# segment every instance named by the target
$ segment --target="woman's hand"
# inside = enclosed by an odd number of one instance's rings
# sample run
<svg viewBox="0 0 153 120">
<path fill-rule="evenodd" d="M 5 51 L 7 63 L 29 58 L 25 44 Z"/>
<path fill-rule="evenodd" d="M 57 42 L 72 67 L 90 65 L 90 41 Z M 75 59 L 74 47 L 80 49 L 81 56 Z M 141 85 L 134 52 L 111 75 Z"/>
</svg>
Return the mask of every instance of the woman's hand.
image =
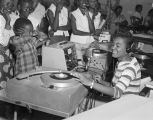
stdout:
<svg viewBox="0 0 153 120">
<path fill-rule="evenodd" d="M 90 80 L 92 79 L 88 77 L 90 76 L 85 76 L 85 75 L 78 73 L 74 73 L 76 74 L 72 74 L 80 79 L 77 80 L 83 84 L 83 85 L 87 86 L 91 86 L 93 80 Z"/>
</svg>

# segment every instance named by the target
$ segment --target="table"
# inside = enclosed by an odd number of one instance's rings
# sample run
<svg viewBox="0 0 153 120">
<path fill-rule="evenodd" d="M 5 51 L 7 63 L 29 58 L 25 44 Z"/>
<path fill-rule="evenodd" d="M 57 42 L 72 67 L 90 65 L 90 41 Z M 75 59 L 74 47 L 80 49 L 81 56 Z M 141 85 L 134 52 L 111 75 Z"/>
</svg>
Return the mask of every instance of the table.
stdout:
<svg viewBox="0 0 153 120">
<path fill-rule="evenodd" d="M 146 43 L 144 44 L 149 44 L 153 45 L 153 41 L 151 40 L 153 40 L 153 36 L 152 35 L 144 34 L 133 34 L 134 40 L 134 41 L 141 42 Z"/>
<path fill-rule="evenodd" d="M 80 83 L 74 86 L 69 87 L 65 88 L 55 88 L 57 89 L 46 88 L 42 86 L 42 82 L 40 78 L 40 75 L 35 75 L 37 76 L 33 76 L 28 79 L 18 80 L 15 78 L 12 79 L 7 82 L 7 85 L 6 89 L 7 93 L 6 96 L 8 97 L 1 99 L 1 100 L 18 105 L 25 106 L 29 105 L 28 106 L 33 109 L 51 114 L 52 114 L 63 117 L 68 117 L 72 115 L 75 110 L 82 101 L 87 94 L 87 89 L 81 84 Z"/>
<path fill-rule="evenodd" d="M 103 105 L 77 115 L 66 119 L 64 120 L 103 120 L 101 119 L 106 120 L 152 120 L 153 118 L 153 113 L 152 115 L 153 107 L 153 103 L 152 99 L 147 98 L 135 95 L 126 95 L 119 99 L 109 103 L 107 103 Z"/>
</svg>

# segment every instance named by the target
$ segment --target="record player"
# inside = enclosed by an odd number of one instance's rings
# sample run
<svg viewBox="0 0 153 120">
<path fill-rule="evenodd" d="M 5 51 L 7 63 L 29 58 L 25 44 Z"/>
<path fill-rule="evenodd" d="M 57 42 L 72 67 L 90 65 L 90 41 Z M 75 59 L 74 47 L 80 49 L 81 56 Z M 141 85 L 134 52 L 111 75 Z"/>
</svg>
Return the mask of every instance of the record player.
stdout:
<svg viewBox="0 0 153 120">
<path fill-rule="evenodd" d="M 45 69 L 33 71 L 29 72 L 30 73 L 21 74 L 7 82 L 7 86 L 6 89 L 7 93 L 7 97 L 12 100 L 28 103 L 26 104 L 31 105 L 40 106 L 42 111 L 64 117 L 68 117 L 68 116 L 72 115 L 76 108 L 84 98 L 87 94 L 87 89 L 77 80 L 78 78 L 74 76 L 68 71 L 60 71 L 56 69 L 52 69 L 48 68 L 50 69 Z"/>
</svg>

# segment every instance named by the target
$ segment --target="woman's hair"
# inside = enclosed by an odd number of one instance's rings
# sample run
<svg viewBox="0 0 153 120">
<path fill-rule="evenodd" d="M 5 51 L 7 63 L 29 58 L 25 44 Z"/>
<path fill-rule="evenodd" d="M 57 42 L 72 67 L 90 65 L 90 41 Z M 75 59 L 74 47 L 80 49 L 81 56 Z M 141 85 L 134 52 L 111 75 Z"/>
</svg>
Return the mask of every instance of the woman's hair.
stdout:
<svg viewBox="0 0 153 120">
<path fill-rule="evenodd" d="M 13 28 L 13 30 L 16 36 L 19 36 L 23 34 L 25 29 L 25 26 L 28 25 L 32 25 L 31 21 L 25 18 L 18 18 L 15 22 Z"/>
<path fill-rule="evenodd" d="M 129 32 L 123 32 L 125 33 L 121 32 L 116 33 L 113 37 L 113 40 L 117 38 L 121 38 L 125 41 L 126 45 L 126 49 L 129 50 L 130 50 L 133 43 L 133 38 L 131 33 Z"/>
</svg>

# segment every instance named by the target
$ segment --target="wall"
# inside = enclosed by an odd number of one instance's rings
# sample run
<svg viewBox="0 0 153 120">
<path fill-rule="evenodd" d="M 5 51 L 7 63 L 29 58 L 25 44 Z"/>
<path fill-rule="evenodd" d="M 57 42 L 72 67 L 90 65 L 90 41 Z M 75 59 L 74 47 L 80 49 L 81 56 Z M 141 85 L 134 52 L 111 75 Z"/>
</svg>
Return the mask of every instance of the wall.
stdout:
<svg viewBox="0 0 153 120">
<path fill-rule="evenodd" d="M 143 6 L 143 13 L 142 13 L 144 17 L 146 16 L 149 9 L 151 9 L 153 1 L 153 0 L 120 0 L 120 4 L 123 6 L 123 13 L 126 17 L 129 22 L 131 20 L 129 18 L 134 11 L 136 3 L 137 4 L 142 4 Z M 107 0 L 99 0 L 99 3 L 100 1 L 103 7 L 105 5 Z M 69 0 L 72 2 L 73 2 L 73 0 Z"/>
</svg>

